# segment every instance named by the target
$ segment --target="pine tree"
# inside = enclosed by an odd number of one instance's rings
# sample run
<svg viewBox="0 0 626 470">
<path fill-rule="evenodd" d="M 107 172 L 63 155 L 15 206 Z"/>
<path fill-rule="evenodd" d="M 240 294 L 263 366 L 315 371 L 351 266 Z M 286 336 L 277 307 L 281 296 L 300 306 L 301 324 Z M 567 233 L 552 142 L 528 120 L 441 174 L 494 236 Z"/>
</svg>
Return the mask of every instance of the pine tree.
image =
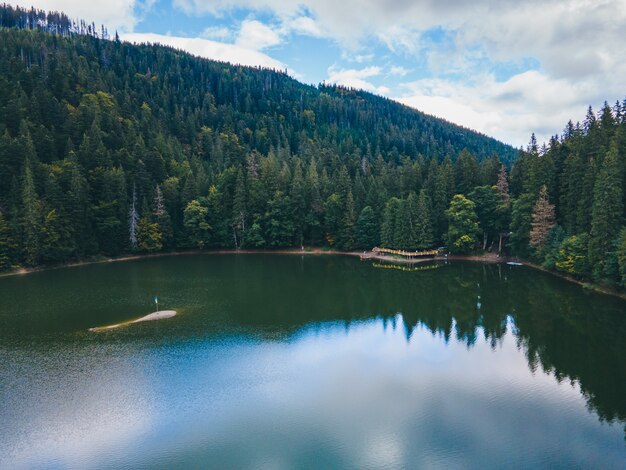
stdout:
<svg viewBox="0 0 626 470">
<path fill-rule="evenodd" d="M 547 186 L 543 185 L 539 192 L 538 198 L 533 209 L 529 244 L 536 249 L 545 245 L 548 239 L 549 234 L 556 224 L 555 219 L 555 206 L 549 202 Z"/>
<path fill-rule="evenodd" d="M 394 231 L 393 244 L 394 248 L 406 250 L 410 248 L 412 243 L 411 234 L 411 216 L 407 200 L 400 200 L 396 214 L 394 226 Z"/>
<path fill-rule="evenodd" d="M 467 195 L 478 183 L 479 170 L 478 163 L 475 156 L 471 155 L 465 148 L 460 154 L 456 162 L 456 190 L 461 194 Z"/>
<path fill-rule="evenodd" d="M 155 187 L 153 206 L 153 217 L 158 226 L 158 230 L 161 235 L 162 248 L 167 248 L 173 246 L 174 241 L 174 237 L 171 218 L 166 208 L 163 194 L 159 184 L 158 183 Z"/>
<path fill-rule="evenodd" d="M 561 176 L 561 191 L 559 203 L 559 211 L 564 229 L 569 233 L 575 233 L 577 226 L 577 209 L 580 193 L 580 183 L 583 178 L 584 167 L 582 161 L 578 152 L 572 152 L 567 156 L 563 165 L 563 170 Z"/>
<path fill-rule="evenodd" d="M 21 231 L 22 231 L 22 249 L 24 256 L 25 263 L 29 266 L 35 266 L 39 261 L 41 249 L 41 204 L 35 188 L 30 161 L 25 162 L 22 186 Z"/>
<path fill-rule="evenodd" d="M 621 285 L 621 286 L 626 288 L 626 227 L 622 228 L 622 229 L 618 238 L 617 249 L 617 254 Z"/>
<path fill-rule="evenodd" d="M 399 211 L 400 201 L 398 198 L 393 197 L 386 203 L 383 215 L 383 221 L 381 227 L 381 235 L 380 237 L 382 246 L 388 248 L 395 248 L 395 233 L 396 229 L 395 225 L 397 217 L 397 212 Z"/>
<path fill-rule="evenodd" d="M 434 242 L 431 216 L 430 211 L 430 204 L 426 190 L 422 189 L 419 194 L 415 208 L 413 219 L 414 229 L 414 247 L 418 249 L 425 249 L 432 248 Z"/>
<path fill-rule="evenodd" d="M 298 160 L 295 165 L 291 182 L 290 197 L 292 204 L 292 216 L 294 220 L 294 224 L 296 237 L 296 243 L 302 247 L 304 244 L 304 234 L 306 219 L 306 208 L 305 187 L 304 178 L 300 161 Z"/>
<path fill-rule="evenodd" d="M 359 215 L 356 226 L 356 238 L 357 246 L 362 249 L 371 249 L 379 244 L 379 228 L 377 219 L 373 209 L 369 206 L 365 206 Z"/>
<path fill-rule="evenodd" d="M 577 232 L 582 233 L 586 233 L 590 232 L 591 226 L 591 217 L 594 198 L 594 189 L 597 171 L 595 158 L 591 157 L 584 170 L 582 185 L 578 182 L 574 182 L 574 197 L 577 201 L 577 211 L 576 216 L 577 228 Z"/>
<path fill-rule="evenodd" d="M 476 205 L 476 211 L 479 221 L 479 226 L 483 233 L 483 250 L 486 250 L 489 240 L 495 240 L 499 227 L 499 207 L 503 205 L 502 197 L 496 186 L 478 186 L 470 193 L 469 197 Z"/>
<path fill-rule="evenodd" d="M 137 195 L 136 190 L 134 185 L 133 187 L 132 200 L 131 205 L 129 211 L 128 221 L 129 225 L 129 240 L 131 249 L 136 250 L 138 246 L 137 233 L 137 229 L 139 220 L 139 216 L 137 206 Z"/>
<path fill-rule="evenodd" d="M 160 187 L 158 183 L 155 187 L 154 205 L 153 203 L 154 208 L 153 213 L 156 219 L 160 218 L 166 213 L 163 197 L 163 195 Z"/>
<path fill-rule="evenodd" d="M 509 187 L 507 174 L 506 167 L 502 164 L 498 176 L 497 185 L 497 189 L 501 199 L 503 205 L 509 206 L 510 202 Z"/>
<path fill-rule="evenodd" d="M 10 228 L 8 223 L 5 219 L 1 211 L 0 212 L 0 271 L 8 270 L 11 267 L 12 263 L 11 261 L 13 249 L 13 243 L 10 234 Z"/>
<path fill-rule="evenodd" d="M 242 169 L 240 168 L 237 175 L 233 204 L 233 209 L 232 222 L 234 243 L 236 249 L 240 249 L 244 244 L 246 225 L 246 220 L 247 216 L 246 209 L 246 190 L 244 177 Z"/>
<path fill-rule="evenodd" d="M 623 193 L 621 168 L 619 163 L 617 147 L 614 142 L 602 163 L 594 188 L 594 195 L 591 219 L 591 227 L 588 256 L 594 278 L 599 279 L 606 274 L 608 256 L 612 249 L 612 243 L 617 238 L 623 219 Z"/>
<path fill-rule="evenodd" d="M 346 200 L 346 206 L 340 232 L 339 246 L 342 250 L 349 251 L 354 249 L 356 245 L 356 234 L 355 230 L 356 220 L 354 199 L 351 191 L 349 191 Z"/>
</svg>

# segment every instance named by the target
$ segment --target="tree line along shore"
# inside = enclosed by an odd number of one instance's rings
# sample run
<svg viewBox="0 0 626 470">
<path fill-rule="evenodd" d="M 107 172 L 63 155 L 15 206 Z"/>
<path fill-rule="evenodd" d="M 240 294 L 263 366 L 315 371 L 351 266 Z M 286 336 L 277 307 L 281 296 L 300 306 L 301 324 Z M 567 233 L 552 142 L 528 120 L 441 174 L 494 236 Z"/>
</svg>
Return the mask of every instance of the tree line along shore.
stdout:
<svg viewBox="0 0 626 470">
<path fill-rule="evenodd" d="M 455 255 L 486 251 L 520 258 L 563 274 L 615 289 L 626 288 L 626 191 L 626 101 L 606 104 L 597 112 L 589 108 L 581 123 L 568 122 L 563 131 L 541 146 L 532 135 L 527 148 L 516 150 L 491 138 L 365 92 L 334 86 L 301 84 L 280 71 L 237 66 L 201 59 L 168 47 L 124 44 L 101 29 L 70 21 L 66 16 L 4 6 L 0 7 L 0 170 L 0 271 L 64 264 L 87 259 L 192 249 L 286 249 L 315 245 L 341 251 L 362 251 L 377 246 L 415 251 L 443 246 Z"/>
</svg>

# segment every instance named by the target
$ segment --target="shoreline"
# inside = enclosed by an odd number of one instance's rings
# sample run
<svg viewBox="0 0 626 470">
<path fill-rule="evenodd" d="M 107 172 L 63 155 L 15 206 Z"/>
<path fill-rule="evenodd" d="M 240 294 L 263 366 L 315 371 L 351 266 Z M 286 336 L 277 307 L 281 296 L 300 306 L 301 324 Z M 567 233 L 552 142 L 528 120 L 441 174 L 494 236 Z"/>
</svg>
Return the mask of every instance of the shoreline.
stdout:
<svg viewBox="0 0 626 470">
<path fill-rule="evenodd" d="M 467 261 L 494 264 L 506 263 L 512 261 L 552 275 L 598 293 L 615 297 L 626 300 L 626 292 L 621 292 L 607 287 L 601 286 L 543 267 L 532 262 L 514 257 L 505 256 L 501 257 L 494 253 L 489 253 L 469 255 L 460 255 L 438 256 L 430 258 L 415 258 L 409 259 L 377 254 L 371 251 L 339 251 L 317 248 L 308 248 L 306 249 L 260 249 L 256 250 L 246 249 L 239 250 L 231 249 L 204 250 L 200 249 L 154 253 L 148 253 L 82 261 L 66 263 L 54 266 L 46 266 L 31 268 L 22 268 L 4 273 L 0 273 L 0 278 L 24 275 L 40 272 L 99 264 L 112 263 L 175 256 L 210 255 L 255 254 L 294 255 L 339 255 L 357 257 L 362 260 L 375 260 L 401 264 L 417 264 L 435 261 Z"/>
</svg>

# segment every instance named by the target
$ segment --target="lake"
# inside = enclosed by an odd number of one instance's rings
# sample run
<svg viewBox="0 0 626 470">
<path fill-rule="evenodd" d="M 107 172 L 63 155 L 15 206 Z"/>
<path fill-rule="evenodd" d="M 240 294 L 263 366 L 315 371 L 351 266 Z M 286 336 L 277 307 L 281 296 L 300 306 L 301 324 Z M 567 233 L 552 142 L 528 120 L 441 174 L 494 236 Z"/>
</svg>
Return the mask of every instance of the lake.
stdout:
<svg viewBox="0 0 626 470">
<path fill-rule="evenodd" d="M 585 291 L 582 287 L 530 268 L 463 262 L 418 265 L 415 269 L 399 269 L 349 256 L 252 255 L 177 256 L 92 265 L 0 278 L 0 468 L 285 468 L 624 468 L 626 463 L 626 301 Z M 159 308 L 177 310 L 177 317 L 93 333 L 87 329 L 134 319 L 155 311 L 154 296 L 159 297 Z"/>
</svg>

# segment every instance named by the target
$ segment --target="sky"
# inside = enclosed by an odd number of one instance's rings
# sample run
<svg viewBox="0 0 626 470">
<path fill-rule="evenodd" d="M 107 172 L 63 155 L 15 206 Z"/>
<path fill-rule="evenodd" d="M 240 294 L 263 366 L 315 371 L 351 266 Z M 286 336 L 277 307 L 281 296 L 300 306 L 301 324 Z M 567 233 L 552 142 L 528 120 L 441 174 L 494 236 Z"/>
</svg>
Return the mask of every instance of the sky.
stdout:
<svg viewBox="0 0 626 470">
<path fill-rule="evenodd" d="M 611 105 L 626 98 L 626 0 L 328 0 L 15 0 L 9 3 L 65 12 L 71 17 L 106 25 L 110 32 L 117 31 L 123 40 L 167 44 L 204 57 L 248 65 L 257 65 L 286 70 L 293 77 L 305 83 L 334 83 L 366 90 L 497 138 L 516 147 L 525 146 L 534 131 L 540 143 L 562 132 L 568 120 L 582 121 L 589 105 L 597 111 L 606 99 Z"/>
</svg>

